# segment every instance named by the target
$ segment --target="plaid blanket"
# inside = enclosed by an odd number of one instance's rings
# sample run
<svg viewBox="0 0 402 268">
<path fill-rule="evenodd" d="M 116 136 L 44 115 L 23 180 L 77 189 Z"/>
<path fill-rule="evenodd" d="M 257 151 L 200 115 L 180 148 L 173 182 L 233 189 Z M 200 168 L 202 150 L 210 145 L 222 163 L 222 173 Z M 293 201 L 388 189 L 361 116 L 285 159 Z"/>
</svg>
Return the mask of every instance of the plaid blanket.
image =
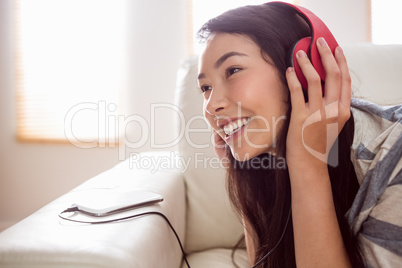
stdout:
<svg viewBox="0 0 402 268">
<path fill-rule="evenodd" d="M 346 216 L 354 233 L 358 235 L 367 267 L 402 267 L 402 143 L 402 105 L 392 106 L 381 106 L 364 100 L 352 99 L 352 112 L 355 119 L 355 134 L 351 152 L 351 156 L 360 186 L 359 190 L 353 203 Z"/>
</svg>

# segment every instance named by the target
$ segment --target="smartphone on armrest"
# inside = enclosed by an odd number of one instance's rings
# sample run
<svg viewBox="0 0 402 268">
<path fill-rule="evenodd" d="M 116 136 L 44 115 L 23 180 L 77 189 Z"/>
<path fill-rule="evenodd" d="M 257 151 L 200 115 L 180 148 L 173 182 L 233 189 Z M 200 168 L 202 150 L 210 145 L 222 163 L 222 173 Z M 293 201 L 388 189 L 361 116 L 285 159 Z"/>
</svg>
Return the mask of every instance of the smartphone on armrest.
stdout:
<svg viewBox="0 0 402 268">
<path fill-rule="evenodd" d="M 76 208 L 75 211 L 95 217 L 100 217 L 107 216 L 141 207 L 152 205 L 163 201 L 162 195 L 148 191 L 116 191 L 110 190 L 106 191 L 102 190 L 95 190 L 74 202 L 71 208 Z"/>
</svg>

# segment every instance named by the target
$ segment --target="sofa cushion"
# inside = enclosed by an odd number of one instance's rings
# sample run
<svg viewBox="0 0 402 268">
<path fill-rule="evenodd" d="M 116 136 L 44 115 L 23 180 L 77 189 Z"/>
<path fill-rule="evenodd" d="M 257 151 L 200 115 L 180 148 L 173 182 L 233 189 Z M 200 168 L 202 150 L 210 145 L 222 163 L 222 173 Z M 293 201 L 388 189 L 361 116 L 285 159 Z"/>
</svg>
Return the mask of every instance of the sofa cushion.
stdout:
<svg viewBox="0 0 402 268">
<path fill-rule="evenodd" d="M 191 268 L 219 267 L 220 268 L 231 268 L 235 267 L 233 263 L 231 255 L 232 253 L 232 249 L 225 249 L 222 248 L 218 249 L 212 249 L 200 252 L 193 253 L 187 256 L 187 259 Z M 246 249 L 239 249 L 235 251 L 234 259 L 236 264 L 240 267 L 249 267 L 249 262 L 247 256 Z M 182 268 L 187 268 L 187 264 L 183 263 Z"/>
<path fill-rule="evenodd" d="M 178 145 L 178 150 L 180 154 L 184 159 L 189 161 L 188 168 L 184 169 L 187 199 L 187 213 L 186 240 L 185 247 L 187 252 L 199 251 L 210 248 L 223 247 L 231 247 L 236 243 L 243 233 L 243 228 L 238 218 L 233 213 L 227 195 L 225 188 L 225 176 L 224 171 L 218 162 L 218 158 L 214 155 L 213 148 L 211 144 L 211 134 L 212 132 L 203 116 L 203 96 L 199 93 L 197 83 L 197 57 L 192 57 L 182 62 L 178 74 L 176 92 L 176 104 L 184 116 L 184 120 L 176 120 L 176 129 L 184 134 Z"/>
<path fill-rule="evenodd" d="M 352 80 L 352 89 L 355 97 L 360 97 L 382 105 L 402 103 L 402 45 L 374 45 L 370 43 L 363 43 L 343 47 L 346 55 Z"/>
</svg>

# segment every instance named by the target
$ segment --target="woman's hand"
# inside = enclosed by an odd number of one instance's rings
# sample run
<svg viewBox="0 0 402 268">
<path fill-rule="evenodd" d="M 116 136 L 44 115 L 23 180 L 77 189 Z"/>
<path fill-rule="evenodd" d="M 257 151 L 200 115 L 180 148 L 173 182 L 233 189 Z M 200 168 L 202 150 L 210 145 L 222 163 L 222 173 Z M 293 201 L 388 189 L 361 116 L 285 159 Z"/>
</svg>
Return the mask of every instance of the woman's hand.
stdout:
<svg viewBox="0 0 402 268">
<path fill-rule="evenodd" d="M 301 85 L 292 67 L 288 69 L 286 75 L 290 92 L 292 109 L 287 139 L 287 153 L 286 157 L 289 168 L 295 168 L 299 171 L 309 170 L 312 168 L 326 168 L 329 152 L 344 125 L 350 116 L 351 81 L 346 60 L 341 48 L 337 47 L 334 56 L 323 38 L 319 38 L 317 42 L 317 47 L 319 51 L 326 74 L 325 89 L 325 96 L 322 98 L 322 89 L 320 77 L 303 51 L 297 52 L 297 60 L 308 82 L 308 102 L 305 103 Z M 331 159 L 330 165 L 336 166 L 338 162 Z"/>
<path fill-rule="evenodd" d="M 344 125 L 350 116 L 351 82 L 346 61 L 341 49 L 337 48 L 334 56 L 321 37 L 317 45 L 326 73 L 325 94 L 323 98 L 320 78 L 305 54 L 298 52 L 298 62 L 308 82 L 308 95 L 309 101 L 305 103 L 300 83 L 293 69 L 287 69 L 287 79 L 290 91 L 292 109 L 287 139 L 287 145 L 286 158 L 288 166 L 291 185 L 292 211 L 292 219 L 294 235 L 296 263 L 298 267 L 351 267 L 337 220 L 327 165 L 329 152 Z"/>
</svg>

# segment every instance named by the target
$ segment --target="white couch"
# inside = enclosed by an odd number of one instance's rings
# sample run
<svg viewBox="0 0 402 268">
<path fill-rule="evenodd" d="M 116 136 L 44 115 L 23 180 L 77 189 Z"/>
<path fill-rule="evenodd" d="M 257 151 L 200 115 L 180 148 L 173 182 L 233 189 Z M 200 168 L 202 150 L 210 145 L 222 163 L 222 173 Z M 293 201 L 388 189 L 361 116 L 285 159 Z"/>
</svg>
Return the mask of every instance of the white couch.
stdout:
<svg viewBox="0 0 402 268">
<path fill-rule="evenodd" d="M 213 154 L 208 128 L 202 117 L 202 97 L 196 90 L 197 58 L 189 58 L 183 62 L 178 74 L 176 97 L 176 103 L 185 116 L 185 126 L 190 130 L 200 129 L 205 131 L 186 132 L 174 152 L 148 152 L 122 162 L 115 167 L 89 180 L 10 228 L 0 233 L 0 267 L 173 267 L 185 267 L 177 240 L 165 221 L 157 215 L 153 215 L 112 223 L 91 225 L 68 222 L 58 217 L 59 212 L 70 206 L 77 198 L 88 193 L 92 190 L 113 191 L 120 188 L 136 190 L 149 190 L 162 194 L 165 200 L 158 204 L 125 213 L 137 213 L 145 211 L 159 211 L 168 217 L 184 244 L 191 267 L 234 267 L 231 258 L 232 247 L 242 235 L 242 227 L 237 216 L 233 214 L 226 195 L 224 174 Z M 402 103 L 402 46 L 393 45 L 385 46 L 375 46 L 368 43 L 344 48 L 350 67 L 356 96 L 363 96 L 373 101 L 385 103 Z M 139 157 L 144 160 L 166 161 L 170 159 L 171 163 L 160 167 L 157 172 L 138 164 Z M 249 267 L 245 248 L 236 251 L 235 258 L 240 267 Z M 188 168 L 174 164 L 177 159 L 191 160 Z M 178 131 L 183 129 L 183 121 L 176 120 L 176 127 Z"/>
</svg>

